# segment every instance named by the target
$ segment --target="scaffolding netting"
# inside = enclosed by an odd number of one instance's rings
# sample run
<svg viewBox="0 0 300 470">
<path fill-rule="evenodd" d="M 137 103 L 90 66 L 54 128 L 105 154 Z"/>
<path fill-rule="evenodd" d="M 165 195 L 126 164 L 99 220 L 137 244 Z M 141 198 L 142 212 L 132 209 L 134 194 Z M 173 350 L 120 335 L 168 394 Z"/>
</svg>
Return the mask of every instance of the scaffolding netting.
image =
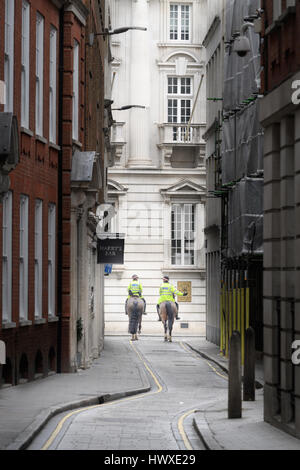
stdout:
<svg viewBox="0 0 300 470">
<path fill-rule="evenodd" d="M 242 256 L 246 254 L 261 254 L 263 249 L 263 130 L 259 121 L 259 102 L 261 62 L 260 57 L 260 35 L 255 32 L 252 18 L 260 7 L 260 0 L 228 0 L 226 6 L 225 54 L 224 73 L 223 108 L 224 119 L 222 127 L 222 143 L 221 147 L 222 161 L 222 184 L 230 188 L 228 195 L 228 241 L 227 256 L 231 258 Z M 244 57 L 240 57 L 233 49 L 234 41 L 238 34 L 245 35 L 249 39 L 250 51 Z M 245 24 L 249 25 L 243 28 Z"/>
</svg>

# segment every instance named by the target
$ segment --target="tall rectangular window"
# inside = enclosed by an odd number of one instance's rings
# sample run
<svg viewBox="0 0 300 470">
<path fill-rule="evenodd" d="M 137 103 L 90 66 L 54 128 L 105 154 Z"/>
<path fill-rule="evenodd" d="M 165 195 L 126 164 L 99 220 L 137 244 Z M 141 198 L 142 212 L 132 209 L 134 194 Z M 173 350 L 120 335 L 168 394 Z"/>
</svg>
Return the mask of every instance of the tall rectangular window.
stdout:
<svg viewBox="0 0 300 470">
<path fill-rule="evenodd" d="M 195 239 L 195 204 L 173 204 L 171 211 L 171 257 L 172 265 L 190 266 L 195 264 L 195 247 L 194 243 Z"/>
<path fill-rule="evenodd" d="M 56 252 L 55 248 L 56 244 L 56 206 L 53 204 L 49 204 L 48 209 L 48 316 L 55 316 L 55 280 L 56 282 L 55 273 L 55 266 Z"/>
<path fill-rule="evenodd" d="M 51 27 L 50 36 L 50 49 L 49 86 L 49 139 L 51 143 L 56 143 L 56 106 L 57 84 L 56 76 L 57 64 L 57 30 L 53 27 Z"/>
<path fill-rule="evenodd" d="M 44 47 L 44 18 L 37 12 L 36 21 L 36 134 L 42 136 L 43 136 L 43 77 Z"/>
<path fill-rule="evenodd" d="M 42 318 L 42 214 L 43 204 L 41 199 L 37 199 L 35 205 L 35 318 Z"/>
<path fill-rule="evenodd" d="M 75 39 L 74 43 L 73 56 L 73 140 L 79 140 L 79 44 Z"/>
<path fill-rule="evenodd" d="M 169 36 L 170 40 L 181 41 L 190 41 L 191 31 L 190 33 L 191 25 L 191 6 L 188 4 L 183 4 L 175 3 L 170 5 L 170 17 L 169 19 L 170 23 Z"/>
<path fill-rule="evenodd" d="M 278 18 L 282 13 L 282 0 L 273 0 L 273 21 L 277 20 Z"/>
<path fill-rule="evenodd" d="M 6 93 L 4 109 L 5 112 L 13 112 L 13 101 L 14 95 L 13 91 L 14 85 L 14 4 L 14 0 L 5 0 L 5 43 L 4 66 L 4 79 L 6 87 Z"/>
<path fill-rule="evenodd" d="M 21 71 L 21 126 L 29 129 L 29 62 L 30 40 L 30 6 L 27 0 L 23 0 L 22 7 L 22 36 Z"/>
<path fill-rule="evenodd" d="M 20 200 L 20 245 L 19 268 L 19 313 L 20 319 L 24 320 L 28 320 L 28 236 L 29 230 L 28 226 L 29 222 L 29 198 L 25 195 L 21 195 Z"/>
<path fill-rule="evenodd" d="M 168 77 L 168 123 L 187 124 L 190 120 L 192 108 L 192 81 L 191 77 Z M 186 126 L 177 126 L 173 128 L 173 140 L 178 142 L 182 141 L 186 138 L 190 140 L 191 138 L 191 129 L 186 137 Z"/>
<path fill-rule="evenodd" d="M 11 322 L 12 318 L 12 193 L 9 191 L 3 198 L 3 216 L 2 235 L 3 239 L 2 244 L 2 318 L 3 322 Z"/>
</svg>

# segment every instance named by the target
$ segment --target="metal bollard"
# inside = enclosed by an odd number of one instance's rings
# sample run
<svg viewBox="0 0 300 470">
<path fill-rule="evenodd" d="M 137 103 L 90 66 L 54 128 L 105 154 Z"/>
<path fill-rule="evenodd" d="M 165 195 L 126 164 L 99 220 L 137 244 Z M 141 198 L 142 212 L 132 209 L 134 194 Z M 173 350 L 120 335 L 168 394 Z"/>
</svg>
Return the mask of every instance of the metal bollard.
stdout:
<svg viewBox="0 0 300 470">
<path fill-rule="evenodd" d="M 245 341 L 245 353 L 244 376 L 243 399 L 245 401 L 255 401 L 255 332 L 251 327 L 246 330 Z"/>
<path fill-rule="evenodd" d="M 228 419 L 238 419 L 242 417 L 242 406 L 241 383 L 241 337 L 239 331 L 234 331 L 232 335 L 230 340 L 229 363 L 229 377 L 228 400 Z"/>
</svg>

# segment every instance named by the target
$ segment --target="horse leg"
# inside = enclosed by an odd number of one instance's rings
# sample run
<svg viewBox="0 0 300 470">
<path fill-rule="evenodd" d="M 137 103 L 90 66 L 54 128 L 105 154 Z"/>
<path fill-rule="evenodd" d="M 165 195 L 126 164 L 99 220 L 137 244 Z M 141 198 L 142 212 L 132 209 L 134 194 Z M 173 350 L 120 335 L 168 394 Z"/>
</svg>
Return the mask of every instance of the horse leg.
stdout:
<svg viewBox="0 0 300 470">
<path fill-rule="evenodd" d="M 167 332 L 167 321 L 164 321 L 164 332 L 165 332 L 164 336 L 164 340 L 166 343 L 168 339 Z"/>
</svg>

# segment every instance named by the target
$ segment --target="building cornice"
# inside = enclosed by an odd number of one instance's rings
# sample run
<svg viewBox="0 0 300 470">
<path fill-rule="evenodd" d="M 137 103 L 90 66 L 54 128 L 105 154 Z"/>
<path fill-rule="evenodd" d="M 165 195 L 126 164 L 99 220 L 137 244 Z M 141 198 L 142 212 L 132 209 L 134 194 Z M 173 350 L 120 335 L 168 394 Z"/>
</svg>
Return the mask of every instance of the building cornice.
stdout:
<svg viewBox="0 0 300 470">
<path fill-rule="evenodd" d="M 221 22 L 220 18 L 217 14 L 212 22 L 210 27 L 203 41 L 203 46 L 206 47 L 211 39 L 211 38 L 217 29 L 219 25 Z"/>
<path fill-rule="evenodd" d="M 81 23 L 85 26 L 87 17 L 88 17 L 89 11 L 88 9 L 82 1 L 83 0 L 64 0 L 64 5 L 65 11 L 71 11 Z"/>
</svg>

